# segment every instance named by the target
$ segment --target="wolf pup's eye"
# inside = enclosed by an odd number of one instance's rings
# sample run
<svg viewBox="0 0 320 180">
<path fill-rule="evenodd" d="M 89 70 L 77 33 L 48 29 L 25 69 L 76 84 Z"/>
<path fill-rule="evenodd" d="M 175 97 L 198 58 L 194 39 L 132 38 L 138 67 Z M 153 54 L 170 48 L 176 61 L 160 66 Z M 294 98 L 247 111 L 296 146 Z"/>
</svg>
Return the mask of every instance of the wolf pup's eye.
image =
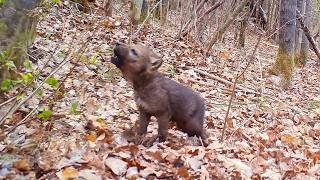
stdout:
<svg viewBox="0 0 320 180">
<path fill-rule="evenodd" d="M 138 56 L 138 54 L 136 50 L 135 49 L 131 49 L 131 53 L 135 56 Z"/>
</svg>

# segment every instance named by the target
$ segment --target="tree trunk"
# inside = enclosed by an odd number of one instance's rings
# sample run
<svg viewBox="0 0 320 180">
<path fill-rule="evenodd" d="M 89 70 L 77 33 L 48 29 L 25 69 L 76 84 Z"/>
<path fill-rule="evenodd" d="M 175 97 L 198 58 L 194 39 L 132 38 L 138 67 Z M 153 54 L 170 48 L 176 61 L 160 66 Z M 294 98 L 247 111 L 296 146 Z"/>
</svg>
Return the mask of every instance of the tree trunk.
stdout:
<svg viewBox="0 0 320 180">
<path fill-rule="evenodd" d="M 111 17 L 112 15 L 112 0 L 104 0 L 104 4 L 103 8 L 104 6 L 105 15 Z"/>
<path fill-rule="evenodd" d="M 238 48 L 244 47 L 245 45 L 245 34 L 248 20 L 250 11 L 248 11 L 248 12 L 242 20 L 241 19 L 240 26 L 239 38 L 238 43 Z"/>
<path fill-rule="evenodd" d="M 243 9 L 247 4 L 250 1 L 248 0 L 243 0 L 242 2 L 233 13 L 227 20 L 223 26 L 213 35 L 212 39 L 210 39 L 208 44 L 207 45 L 205 50 L 205 54 L 208 55 L 209 52 L 212 47 L 222 36 L 230 25 L 235 21 L 236 17 L 240 14 Z"/>
<path fill-rule="evenodd" d="M 155 17 L 159 19 L 162 25 L 163 24 L 166 22 L 167 13 L 168 1 L 169 0 L 156 0 L 156 5 L 159 1 L 163 1 L 161 2 L 160 3 L 156 9 L 155 13 Z"/>
<path fill-rule="evenodd" d="M 294 65 L 294 48 L 295 38 L 296 20 L 296 16 L 297 0 L 281 0 L 280 7 L 280 14 L 279 43 L 278 56 L 275 64 L 271 72 L 278 74 L 282 74 L 282 80 L 281 85 L 283 89 L 288 89 L 291 85 L 291 83 Z"/>
<path fill-rule="evenodd" d="M 136 25 L 144 21 L 146 17 L 147 11 L 148 6 L 146 6 L 146 0 L 132 0 L 131 3 L 131 7 L 129 12 L 129 16 L 130 20 L 133 25 Z M 145 8 L 147 9 L 144 9 Z"/>
<path fill-rule="evenodd" d="M 301 23 L 296 23 L 295 41 L 295 63 L 298 64 L 301 60 L 300 61 L 301 55 L 301 44 L 302 30 L 300 24 Z M 304 7 L 303 9 L 304 0 L 297 0 L 297 10 L 299 10 L 302 14 Z"/>
<path fill-rule="evenodd" d="M 303 32 L 302 36 L 301 45 L 301 55 L 299 63 L 302 65 L 305 65 L 307 61 L 309 48 L 309 42 L 307 37 Z M 310 0 L 306 0 L 305 9 L 304 23 L 307 28 L 309 25 L 309 21 L 311 13 L 311 5 Z"/>
</svg>

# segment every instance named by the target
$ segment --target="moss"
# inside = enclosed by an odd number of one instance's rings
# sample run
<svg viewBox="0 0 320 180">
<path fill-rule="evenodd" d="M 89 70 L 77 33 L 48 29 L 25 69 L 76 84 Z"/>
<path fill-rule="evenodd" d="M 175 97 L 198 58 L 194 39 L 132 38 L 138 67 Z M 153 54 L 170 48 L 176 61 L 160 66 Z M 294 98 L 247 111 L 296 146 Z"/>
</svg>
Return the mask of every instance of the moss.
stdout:
<svg viewBox="0 0 320 180">
<path fill-rule="evenodd" d="M 0 21 L 0 34 L 1 34 L 7 31 L 8 29 L 7 25 L 2 21 Z"/>
<path fill-rule="evenodd" d="M 308 49 L 301 49 L 301 53 L 300 57 L 299 61 L 300 59 L 299 64 L 299 65 L 304 66 L 306 65 L 308 56 Z"/>
<path fill-rule="evenodd" d="M 289 52 L 282 48 L 279 48 L 278 52 L 278 56 L 276 62 L 270 71 L 271 74 L 282 75 L 282 79 L 281 84 L 282 88 L 286 89 L 290 87 L 293 73 L 294 65 L 294 61 L 293 54 L 292 56 Z"/>
</svg>

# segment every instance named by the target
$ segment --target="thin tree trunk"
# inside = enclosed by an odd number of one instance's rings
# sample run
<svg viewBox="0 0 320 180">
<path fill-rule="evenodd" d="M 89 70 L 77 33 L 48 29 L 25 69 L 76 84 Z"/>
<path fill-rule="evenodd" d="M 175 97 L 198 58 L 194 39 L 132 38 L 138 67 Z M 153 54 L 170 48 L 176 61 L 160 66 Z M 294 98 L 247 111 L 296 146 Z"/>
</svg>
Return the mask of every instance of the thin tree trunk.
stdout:
<svg viewBox="0 0 320 180">
<path fill-rule="evenodd" d="M 305 65 L 307 61 L 309 48 L 309 42 L 307 36 L 304 34 L 302 34 L 301 47 L 301 54 L 300 61 L 301 65 Z M 311 4 L 310 0 L 306 0 L 305 9 L 304 24 L 307 28 L 309 25 L 309 21 L 311 13 Z"/>
<path fill-rule="evenodd" d="M 227 20 L 225 24 L 214 34 L 212 39 L 210 39 L 207 45 L 205 51 L 205 53 L 207 56 L 212 47 L 217 41 L 221 39 L 222 36 L 230 25 L 235 21 L 236 17 L 240 14 L 243 9 L 247 4 L 250 1 L 248 0 L 243 0 L 242 2 L 237 8 L 234 12 Z"/>
<path fill-rule="evenodd" d="M 295 62 L 296 64 L 300 62 L 301 54 L 301 44 L 302 30 L 300 24 L 301 23 L 296 23 L 295 41 Z M 303 6 L 304 0 L 297 0 L 297 9 L 301 12 L 303 12 Z"/>
<path fill-rule="evenodd" d="M 302 14 L 301 16 L 300 12 L 297 12 L 297 18 L 299 22 L 300 23 L 305 35 L 306 35 L 307 38 L 310 43 L 311 47 L 312 47 L 314 52 L 315 52 L 317 56 L 319 61 L 320 61 L 320 52 L 316 44 L 316 43 L 311 35 L 310 31 L 306 25 L 304 24 Z"/>
<path fill-rule="evenodd" d="M 250 10 L 248 10 L 247 14 L 245 16 L 241 21 L 239 36 L 238 44 L 238 48 L 244 47 L 245 45 L 245 34 L 248 21 L 250 14 Z"/>
</svg>

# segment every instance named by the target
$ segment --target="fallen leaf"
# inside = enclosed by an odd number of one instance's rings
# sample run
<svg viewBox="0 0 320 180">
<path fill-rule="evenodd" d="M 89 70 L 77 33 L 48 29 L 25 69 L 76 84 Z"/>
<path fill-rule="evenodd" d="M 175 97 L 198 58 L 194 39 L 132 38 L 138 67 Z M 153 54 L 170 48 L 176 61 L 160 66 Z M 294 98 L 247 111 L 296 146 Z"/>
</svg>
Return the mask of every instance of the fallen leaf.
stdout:
<svg viewBox="0 0 320 180">
<path fill-rule="evenodd" d="M 145 154 L 147 159 L 153 160 L 157 160 L 159 162 L 163 160 L 162 155 L 160 151 L 146 151 Z"/>
<path fill-rule="evenodd" d="M 239 159 L 234 159 L 228 158 L 220 155 L 219 154 L 218 159 L 224 162 L 224 164 L 226 167 L 228 169 L 232 167 L 236 168 L 241 174 L 243 177 L 248 178 L 250 179 L 253 174 L 251 167 L 250 167 Z"/>
<path fill-rule="evenodd" d="M 96 172 L 92 170 L 84 169 L 85 170 L 81 170 L 79 173 L 79 178 L 82 178 L 86 180 L 101 180 L 103 179 L 99 174 L 98 176 Z"/>
<path fill-rule="evenodd" d="M 188 178 L 189 177 L 189 173 L 187 168 L 185 167 L 179 167 L 181 168 L 177 168 L 176 173 L 178 175 L 184 178 Z"/>
<path fill-rule="evenodd" d="M 119 159 L 112 157 L 108 157 L 105 161 L 105 165 L 109 168 L 110 168 L 113 173 L 120 176 L 120 175 L 124 175 L 126 173 L 127 169 L 127 163 Z"/>
<path fill-rule="evenodd" d="M 187 160 L 186 160 L 189 165 L 193 170 L 197 170 L 200 169 L 200 168 L 203 163 L 203 162 L 195 158 L 187 158 Z"/>
<path fill-rule="evenodd" d="M 78 170 L 72 167 L 68 167 L 64 169 L 62 173 L 63 179 L 67 180 L 70 179 L 77 178 L 79 174 Z"/>
<path fill-rule="evenodd" d="M 289 144 L 293 145 L 298 144 L 298 139 L 296 137 L 289 134 L 285 134 L 287 135 L 283 135 L 281 138 L 281 141 L 286 143 Z"/>
<path fill-rule="evenodd" d="M 87 133 L 85 137 L 87 141 L 95 142 L 97 139 L 96 134 L 95 133 L 91 131 L 88 135 Z"/>
<path fill-rule="evenodd" d="M 31 169 L 29 162 L 27 159 L 23 159 L 21 160 L 16 161 L 13 163 L 13 167 L 21 171 L 27 171 Z"/>
<path fill-rule="evenodd" d="M 138 168 L 136 167 L 131 167 L 127 169 L 126 178 L 131 179 L 137 179 L 138 177 Z"/>
</svg>

